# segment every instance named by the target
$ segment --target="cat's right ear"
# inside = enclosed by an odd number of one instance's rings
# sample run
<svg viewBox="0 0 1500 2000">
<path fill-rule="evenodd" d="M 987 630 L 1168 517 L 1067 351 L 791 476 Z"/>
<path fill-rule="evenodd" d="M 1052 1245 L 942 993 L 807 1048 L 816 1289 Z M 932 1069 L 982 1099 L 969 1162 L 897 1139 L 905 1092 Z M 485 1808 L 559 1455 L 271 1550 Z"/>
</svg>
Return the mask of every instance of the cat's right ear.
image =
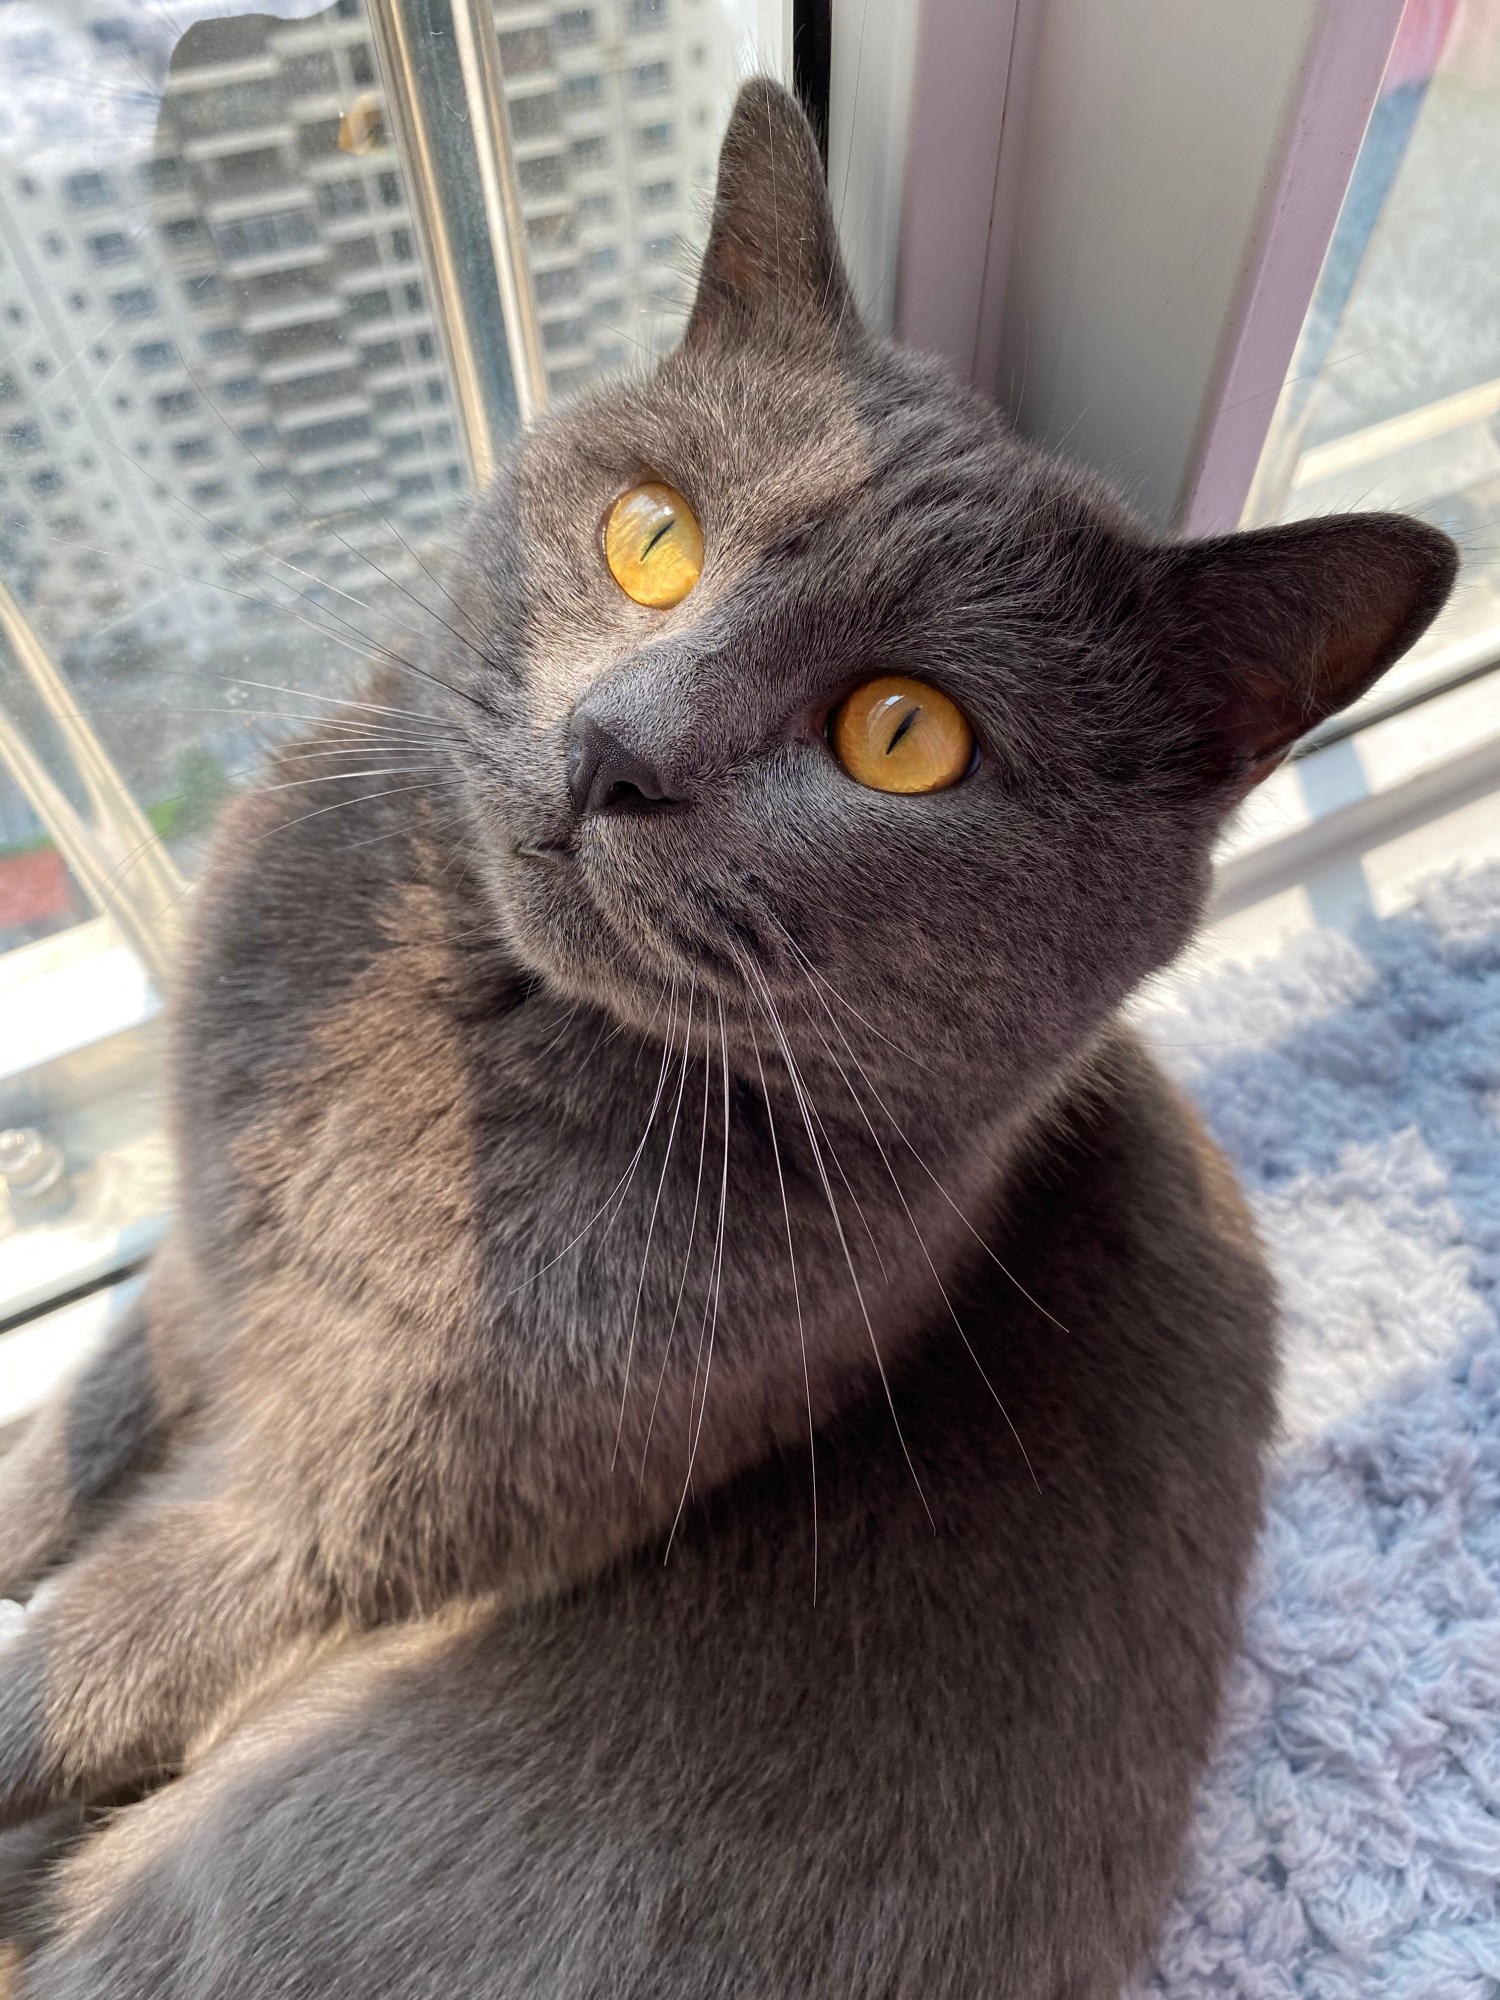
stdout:
<svg viewBox="0 0 1500 2000">
<path fill-rule="evenodd" d="M 775 341 L 819 331 L 829 337 L 854 337 L 859 319 L 838 249 L 836 228 L 821 162 L 809 124 L 791 95 L 769 78 L 747 80 L 738 94 L 721 147 L 711 230 L 683 343 L 691 348 L 719 341 Z"/>
<path fill-rule="evenodd" d="M 1152 559 L 1156 630 L 1162 636 L 1175 707 L 1190 718 L 1200 766 L 1230 808 L 1275 769 L 1299 737 L 1362 695 L 1424 632 L 1448 597 L 1457 571 L 1458 551 L 1446 535 L 1422 521 L 1399 515 L 1369 514 L 1315 519 L 1158 549 Z"/>
</svg>

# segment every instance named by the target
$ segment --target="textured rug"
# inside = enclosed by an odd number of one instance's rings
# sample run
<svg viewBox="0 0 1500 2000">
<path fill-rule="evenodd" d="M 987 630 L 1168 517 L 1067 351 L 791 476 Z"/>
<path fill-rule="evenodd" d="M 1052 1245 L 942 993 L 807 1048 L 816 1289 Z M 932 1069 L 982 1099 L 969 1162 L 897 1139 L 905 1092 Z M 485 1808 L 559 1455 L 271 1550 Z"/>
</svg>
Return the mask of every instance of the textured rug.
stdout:
<svg viewBox="0 0 1500 2000">
<path fill-rule="evenodd" d="M 1500 870 L 1436 885 L 1415 909 L 1355 934 L 1312 933 L 1272 963 L 1216 977 L 1153 1027 L 1168 1062 L 1197 1097 L 1247 1185 L 1283 1284 L 1287 1326 L 1286 1440 L 1278 1459 L 1242 1654 L 1230 1683 L 1220 1745 L 1199 1797 L 1189 1854 L 1155 1966 L 1129 1999 L 1493 2000 L 1500 1995 L 1500 989 Z"/>
</svg>

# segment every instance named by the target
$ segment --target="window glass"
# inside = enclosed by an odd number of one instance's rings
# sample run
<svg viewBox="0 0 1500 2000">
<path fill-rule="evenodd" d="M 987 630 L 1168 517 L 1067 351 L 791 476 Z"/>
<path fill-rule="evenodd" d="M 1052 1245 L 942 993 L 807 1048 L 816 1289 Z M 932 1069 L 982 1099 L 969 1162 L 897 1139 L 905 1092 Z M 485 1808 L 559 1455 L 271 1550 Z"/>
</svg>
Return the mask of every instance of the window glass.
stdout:
<svg viewBox="0 0 1500 2000">
<path fill-rule="evenodd" d="M 497 7 L 499 47 L 548 382 L 554 397 L 570 394 L 630 358 L 661 352 L 678 337 L 689 301 L 689 275 L 706 227 L 717 134 L 757 24 L 750 8 L 705 0 L 599 0 L 591 7 L 558 9 L 543 23 L 532 4 Z M 680 219 L 680 233 L 667 234 L 659 225 Z"/>
<path fill-rule="evenodd" d="M 179 921 L 221 804 L 262 767 L 269 748 L 355 686 L 379 645 L 399 652 L 438 630 L 442 567 L 470 501 L 470 472 L 405 171 L 390 135 L 366 0 L 278 0 L 239 14 L 223 0 L 122 8 L 117 0 L 14 0 L 0 12 L 0 528 L 0 1127 L 20 1126 L 62 1157 L 68 1200 L 45 1214 L 0 1188 L 0 1320 L 144 1252 L 170 1199 L 158 1088 L 158 1018 Z M 747 0 L 604 0 L 571 8 L 496 0 L 495 29 L 548 389 L 561 397 L 676 340 L 707 213 L 715 144 L 738 74 L 780 53 L 754 41 L 764 15 Z"/>
<path fill-rule="evenodd" d="M 0 616 L 0 1128 L 18 1125 L 61 1147 L 76 1196 L 63 1215 L 17 1208 L 0 1184 L 0 1318 L 149 1239 L 165 1200 L 154 1021 L 174 926 L 169 906 L 193 876 L 219 804 L 260 767 L 269 746 L 358 679 L 374 646 L 414 620 L 467 500 L 468 474 L 416 255 L 401 161 L 380 138 L 356 152 L 339 138 L 355 92 L 375 82 L 375 53 L 362 0 L 286 18 L 209 8 L 122 10 L 90 0 L 40 0 L 54 31 L 39 50 L 36 0 L 0 15 L 0 585 L 25 628 Z M 31 644 L 59 678 L 49 699 L 26 664 Z M 433 421 L 415 432 L 398 415 L 418 398 Z M 399 327 L 400 338 L 371 340 L 370 322 Z"/>
<path fill-rule="evenodd" d="M 1453 534 L 1464 552 L 1464 574 L 1447 610 L 1412 655 L 1384 680 L 1364 711 L 1480 672 L 1500 654 L 1500 269 L 1493 251 L 1500 234 L 1500 0 L 1409 0 L 1261 461 L 1247 514 L 1250 521 L 1286 520 L 1354 508 L 1396 508 L 1423 516 Z"/>
</svg>

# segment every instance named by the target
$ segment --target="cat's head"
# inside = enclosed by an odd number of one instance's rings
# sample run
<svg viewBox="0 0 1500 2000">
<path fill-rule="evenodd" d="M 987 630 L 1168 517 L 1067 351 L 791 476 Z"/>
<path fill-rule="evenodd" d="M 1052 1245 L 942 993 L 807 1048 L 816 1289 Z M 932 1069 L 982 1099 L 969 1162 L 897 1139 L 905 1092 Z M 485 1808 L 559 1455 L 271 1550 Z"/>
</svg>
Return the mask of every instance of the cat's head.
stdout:
<svg viewBox="0 0 1500 2000">
<path fill-rule="evenodd" d="M 1192 544 L 1155 539 L 1101 485 L 1012 437 L 995 411 L 936 364 L 865 333 L 843 271 L 820 167 L 805 121 L 779 87 L 759 80 L 742 89 L 723 147 L 712 229 L 685 338 L 647 377 L 586 396 L 534 427 L 477 511 L 459 587 L 490 664 L 465 649 L 448 668 L 489 713 L 464 702 L 464 794 L 487 882 L 515 950 L 556 987 L 646 1024 L 671 986 L 771 1043 L 771 1004 L 796 1042 L 832 1032 L 821 1005 L 835 993 L 879 1036 L 866 1050 L 910 1049 L 931 1073 L 1023 1086 L 1075 1049 L 1141 977 L 1176 954 L 1202 911 L 1210 848 L 1226 815 L 1304 730 L 1355 697 L 1419 635 L 1448 595 L 1456 554 L 1435 529 L 1387 515 L 1328 519 Z"/>
</svg>

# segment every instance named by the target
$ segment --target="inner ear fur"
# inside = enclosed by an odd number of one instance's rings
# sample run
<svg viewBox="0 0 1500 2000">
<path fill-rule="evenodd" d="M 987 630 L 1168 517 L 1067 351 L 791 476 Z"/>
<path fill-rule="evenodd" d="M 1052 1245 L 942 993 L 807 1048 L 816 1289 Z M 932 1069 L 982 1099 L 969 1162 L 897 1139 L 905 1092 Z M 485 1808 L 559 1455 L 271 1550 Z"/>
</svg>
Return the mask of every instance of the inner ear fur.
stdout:
<svg viewBox="0 0 1500 2000">
<path fill-rule="evenodd" d="M 1424 632 L 1449 595 L 1458 567 L 1458 551 L 1446 535 L 1422 521 L 1389 513 L 1322 518 L 1161 548 L 1154 561 L 1158 613 L 1166 619 L 1168 661 L 1178 694 L 1197 712 L 1211 777 L 1240 798 L 1274 769 L 1299 737 L 1364 693 Z"/>
<path fill-rule="evenodd" d="M 716 339 L 795 338 L 812 327 L 853 336 L 859 324 L 839 251 L 821 160 L 808 122 L 790 94 L 767 77 L 749 79 L 739 91 L 721 147 L 711 230 L 684 339 L 690 347 Z"/>
</svg>

